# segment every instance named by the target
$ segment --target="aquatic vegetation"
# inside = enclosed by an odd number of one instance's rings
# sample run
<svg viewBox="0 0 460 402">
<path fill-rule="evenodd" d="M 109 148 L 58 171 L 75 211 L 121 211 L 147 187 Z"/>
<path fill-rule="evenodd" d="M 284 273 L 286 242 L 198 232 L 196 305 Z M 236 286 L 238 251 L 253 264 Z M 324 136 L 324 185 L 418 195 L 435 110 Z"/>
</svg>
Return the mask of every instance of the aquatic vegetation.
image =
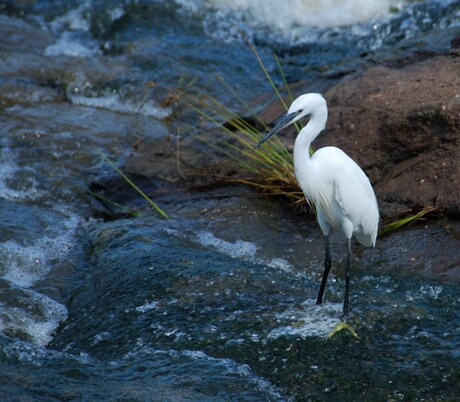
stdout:
<svg viewBox="0 0 460 402">
<path fill-rule="evenodd" d="M 136 210 L 122 205 L 106 197 L 101 194 L 91 191 L 88 190 L 87 193 L 92 197 L 96 199 L 105 205 L 111 208 L 114 207 L 122 211 L 128 215 L 129 216 L 133 217 L 137 217 L 140 213 Z"/>
<path fill-rule="evenodd" d="M 433 212 L 438 209 L 434 207 L 430 206 L 424 208 L 418 212 L 414 214 L 408 216 L 398 217 L 391 217 L 387 219 L 381 227 L 379 232 L 379 236 L 384 235 L 411 225 L 422 218 L 426 215 Z"/>
<path fill-rule="evenodd" d="M 199 97 L 188 95 L 188 105 L 201 117 L 220 128 L 225 134 L 223 138 L 216 141 L 216 137 L 206 132 L 201 138 L 207 145 L 216 151 L 223 154 L 235 163 L 238 172 L 248 172 L 247 176 L 229 177 L 220 177 L 225 180 L 249 185 L 268 195 L 281 196 L 296 205 L 308 203 L 298 185 L 294 173 L 293 156 L 284 143 L 278 138 L 262 145 L 260 149 L 254 149 L 261 137 L 263 132 L 268 129 L 267 124 L 256 114 L 251 106 L 246 102 L 228 85 L 223 77 L 218 77 L 224 86 L 238 101 L 241 105 L 243 112 L 248 114 L 249 118 L 245 118 L 231 110 L 214 97 L 204 94 Z M 251 46 L 264 74 L 271 85 L 282 105 L 287 110 L 285 101 L 266 69 L 256 50 Z M 278 59 L 275 55 L 280 72 L 284 82 L 286 82 Z M 292 101 L 292 96 L 286 83 L 287 95 Z"/>
<path fill-rule="evenodd" d="M 228 136 L 217 141 L 213 138 L 206 136 L 201 137 L 206 144 L 215 150 L 223 154 L 235 163 L 239 171 L 248 172 L 247 177 L 222 177 L 222 179 L 245 184 L 255 187 L 266 194 L 281 196 L 285 197 L 296 203 L 301 203 L 305 201 L 294 175 L 292 155 L 280 139 L 269 144 L 265 144 L 261 150 L 252 150 L 262 134 L 249 122 L 228 109 L 218 101 L 209 97 L 203 97 L 199 99 L 195 99 L 189 104 L 203 117 L 217 123 L 212 114 L 227 118 L 227 124 L 221 127 Z"/>
<path fill-rule="evenodd" d="M 270 142 L 265 142 L 255 150 L 255 146 L 268 128 L 267 124 L 262 120 L 248 103 L 241 98 L 231 86 L 227 84 L 223 77 L 218 77 L 227 91 L 232 94 L 240 104 L 242 109 L 239 114 L 233 111 L 214 97 L 204 94 L 199 97 L 184 94 L 188 99 L 187 104 L 202 118 L 220 128 L 225 134 L 223 138 L 217 141 L 212 132 L 202 130 L 204 135 L 200 137 L 208 146 L 218 152 L 223 154 L 235 163 L 238 172 L 247 172 L 249 176 L 225 177 L 220 178 L 233 182 L 249 185 L 267 195 L 280 196 L 287 200 L 297 207 L 307 204 L 312 207 L 309 200 L 305 198 L 297 182 L 294 171 L 293 156 L 285 144 L 278 138 L 272 138 Z M 415 222 L 427 214 L 435 210 L 435 207 L 427 207 L 412 215 L 400 217 L 389 217 L 381 226 L 379 235 L 386 234 L 402 228 Z M 273 80 L 254 46 L 249 42 L 250 47 L 254 54 L 265 76 L 285 110 L 288 109 L 284 97 Z M 275 59 L 283 82 L 287 98 L 292 102 L 293 98 L 278 58 L 274 53 Z M 295 122 L 298 132 L 302 128 L 300 122 Z M 249 118 L 242 117 L 245 113 Z M 311 147 L 309 153 L 314 153 Z"/>
</svg>

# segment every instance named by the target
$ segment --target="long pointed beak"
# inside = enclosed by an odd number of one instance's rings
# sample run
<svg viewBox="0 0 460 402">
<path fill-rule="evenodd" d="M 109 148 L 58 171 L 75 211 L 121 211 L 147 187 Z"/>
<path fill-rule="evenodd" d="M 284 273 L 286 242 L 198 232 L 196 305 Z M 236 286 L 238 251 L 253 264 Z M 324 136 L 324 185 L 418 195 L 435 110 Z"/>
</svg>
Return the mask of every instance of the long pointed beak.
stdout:
<svg viewBox="0 0 460 402">
<path fill-rule="evenodd" d="M 263 143 L 271 137 L 279 132 L 294 122 L 296 117 L 298 116 L 301 111 L 298 111 L 293 113 L 289 113 L 279 119 L 276 123 L 272 130 L 265 135 L 253 149 L 254 150 L 255 150 L 260 147 Z"/>
</svg>

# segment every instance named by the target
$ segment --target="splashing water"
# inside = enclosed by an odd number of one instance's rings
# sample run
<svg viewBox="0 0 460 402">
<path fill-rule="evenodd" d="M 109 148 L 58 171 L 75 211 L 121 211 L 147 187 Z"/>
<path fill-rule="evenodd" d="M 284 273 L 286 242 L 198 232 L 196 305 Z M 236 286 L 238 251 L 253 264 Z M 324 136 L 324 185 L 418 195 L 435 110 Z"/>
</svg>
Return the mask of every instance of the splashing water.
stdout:
<svg viewBox="0 0 460 402">
<path fill-rule="evenodd" d="M 232 16 L 242 20 L 251 21 L 255 28 L 261 27 L 268 28 L 282 35 L 286 35 L 288 31 L 301 27 L 335 27 L 351 25 L 358 22 L 368 21 L 375 18 L 389 15 L 391 9 L 401 2 L 393 0 L 386 0 L 375 2 L 371 2 L 364 0 L 296 0 L 288 4 L 281 0 L 256 1 L 240 0 L 219 0 L 215 1 L 205 0 L 177 0 L 183 7 L 191 11 L 197 12 L 204 10 L 210 14 L 214 11 L 220 14 L 220 17 L 227 16 Z"/>
</svg>

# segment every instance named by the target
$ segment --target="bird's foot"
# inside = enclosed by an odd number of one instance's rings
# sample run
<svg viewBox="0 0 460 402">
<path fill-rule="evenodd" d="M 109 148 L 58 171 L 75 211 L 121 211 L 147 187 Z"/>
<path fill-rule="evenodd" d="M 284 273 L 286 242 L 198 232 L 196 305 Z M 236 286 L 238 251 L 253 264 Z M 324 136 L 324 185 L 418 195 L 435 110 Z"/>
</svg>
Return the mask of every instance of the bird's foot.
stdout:
<svg viewBox="0 0 460 402">
<path fill-rule="evenodd" d="M 328 335 L 327 338 L 330 339 L 334 336 L 339 332 L 343 330 L 348 330 L 351 334 L 351 335 L 357 339 L 359 339 L 359 337 L 357 333 L 351 325 L 344 321 L 341 321 L 334 327 Z"/>
</svg>

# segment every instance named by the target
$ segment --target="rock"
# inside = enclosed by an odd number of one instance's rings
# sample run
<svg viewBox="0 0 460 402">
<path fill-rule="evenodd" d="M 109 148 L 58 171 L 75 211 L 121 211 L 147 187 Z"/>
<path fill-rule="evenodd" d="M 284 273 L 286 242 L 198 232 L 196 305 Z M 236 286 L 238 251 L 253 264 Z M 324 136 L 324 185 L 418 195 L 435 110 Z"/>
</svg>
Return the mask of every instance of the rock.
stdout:
<svg viewBox="0 0 460 402">
<path fill-rule="evenodd" d="M 0 105 L 7 107 L 19 104 L 51 102 L 74 101 L 69 95 L 68 90 L 77 88 L 80 92 L 86 88 L 88 92 L 96 93 L 106 87 L 113 89 L 110 84 L 127 75 L 131 67 L 127 59 L 122 57 L 112 58 L 107 58 L 97 54 L 92 57 L 76 57 L 65 54 L 47 55 L 47 49 L 60 41 L 50 30 L 44 29 L 37 24 L 13 17 L 0 14 L 0 34 L 2 38 L 0 42 Z M 125 84 L 123 90 L 130 86 Z M 61 44 L 62 49 L 66 47 Z"/>
<path fill-rule="evenodd" d="M 15 53 L 26 52 L 34 54 L 40 53 L 42 49 L 52 43 L 53 37 L 46 30 L 35 27 L 31 24 L 22 19 L 0 14 L 0 23 L 2 36 L 2 40 L 0 44 L 0 52 L 2 56 L 11 52 Z"/>
<path fill-rule="evenodd" d="M 342 78 L 324 94 L 329 106 L 329 119 L 326 129 L 313 144 L 316 149 L 329 145 L 340 147 L 354 159 L 366 171 L 374 185 L 383 217 L 395 215 L 424 207 L 436 207 L 441 212 L 452 217 L 460 217 L 460 176 L 459 172 L 460 104 L 460 53 L 452 49 L 448 54 L 417 57 L 407 57 L 402 60 L 390 60 L 359 73 L 354 73 Z M 245 176 L 248 172 L 235 172 L 235 168 L 224 154 L 220 154 L 200 140 L 200 136 L 181 141 L 179 153 L 181 161 L 178 165 L 175 141 L 166 139 L 147 146 L 141 144 L 139 151 L 128 162 L 126 168 L 128 172 L 175 182 L 186 176 L 188 184 L 209 184 L 224 176 L 240 175 Z M 273 121 L 284 112 L 278 101 L 268 106 L 260 115 L 266 121 Z M 309 91 L 304 88 L 311 88 L 311 82 L 295 84 L 296 95 Z M 294 134 L 286 133 L 283 138 L 288 148 L 292 148 Z M 216 176 L 204 178 L 199 172 L 211 172 Z"/>
<path fill-rule="evenodd" d="M 460 221 L 442 218 L 435 221 L 420 222 L 403 230 L 396 231 L 387 236 L 380 236 L 377 242 L 376 249 L 361 256 L 361 263 L 365 266 L 379 266 L 383 273 L 389 266 L 392 272 L 416 272 L 427 278 L 435 278 L 446 283 L 458 282 L 460 275 L 460 256 L 458 252 L 460 244 Z"/>
<path fill-rule="evenodd" d="M 222 138 L 222 133 L 218 132 L 208 137 L 199 135 L 182 138 L 175 136 L 169 136 L 158 139 L 152 142 L 143 142 L 136 144 L 136 151 L 127 161 L 124 168 L 128 174 L 152 178 L 171 184 L 181 185 L 187 187 L 201 187 L 223 182 L 227 178 L 236 174 L 235 165 L 230 159 L 223 154 L 213 149 L 213 145 Z M 224 141 L 230 141 L 226 137 Z"/>
<path fill-rule="evenodd" d="M 329 106 L 329 122 L 325 132 L 315 143 L 316 147 L 334 145 L 343 149 L 365 169 L 373 182 L 379 199 L 414 208 L 433 206 L 450 216 L 460 217 L 460 177 L 459 173 L 460 101 L 460 53 L 453 53 L 437 56 L 399 69 L 383 65 L 370 68 L 362 74 L 341 81 L 325 93 Z"/>
<path fill-rule="evenodd" d="M 460 48 L 460 35 L 455 37 L 451 40 L 451 44 L 452 48 Z"/>
</svg>

